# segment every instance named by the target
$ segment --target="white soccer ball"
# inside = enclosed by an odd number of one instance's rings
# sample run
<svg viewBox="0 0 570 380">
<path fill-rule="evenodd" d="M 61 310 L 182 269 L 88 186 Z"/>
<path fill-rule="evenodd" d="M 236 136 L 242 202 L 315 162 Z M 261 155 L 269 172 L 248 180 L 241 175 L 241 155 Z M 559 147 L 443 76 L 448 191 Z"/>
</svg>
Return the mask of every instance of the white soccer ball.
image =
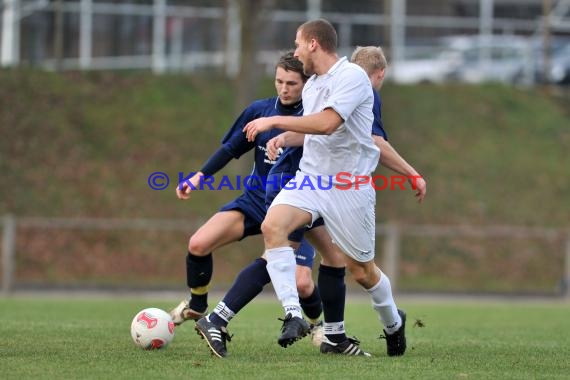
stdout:
<svg viewBox="0 0 570 380">
<path fill-rule="evenodd" d="M 156 308 L 147 308 L 137 313 L 133 319 L 131 325 L 131 335 L 135 344 L 146 350 L 158 349 L 166 347 L 174 338 L 174 324 L 170 315 L 163 310 Z"/>
<path fill-rule="evenodd" d="M 324 336 L 324 328 L 322 322 L 318 324 L 311 329 L 310 334 L 312 344 L 317 347 L 320 347 L 322 342 L 323 342 Z"/>
</svg>

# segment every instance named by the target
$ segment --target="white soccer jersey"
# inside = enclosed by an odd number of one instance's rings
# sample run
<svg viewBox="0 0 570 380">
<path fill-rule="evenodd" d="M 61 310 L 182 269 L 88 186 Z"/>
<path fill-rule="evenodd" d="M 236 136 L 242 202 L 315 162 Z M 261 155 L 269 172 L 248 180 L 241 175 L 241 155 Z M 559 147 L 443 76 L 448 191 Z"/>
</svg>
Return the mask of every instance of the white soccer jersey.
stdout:
<svg viewBox="0 0 570 380">
<path fill-rule="evenodd" d="M 314 75 L 305 84 L 302 94 L 304 110 L 304 115 L 317 113 L 327 108 L 332 108 L 341 116 L 344 121 L 331 135 L 306 135 L 304 142 L 304 152 L 300 164 L 301 171 L 314 177 L 323 176 L 333 176 L 333 183 L 339 183 L 336 179 L 336 175 L 341 172 L 351 173 L 353 182 L 355 175 L 370 175 L 376 168 L 379 158 L 379 150 L 375 145 L 371 136 L 371 129 L 373 121 L 372 107 L 373 103 L 373 93 L 369 78 L 361 67 L 348 61 L 346 57 L 342 57 L 326 74 L 320 76 Z"/>
</svg>

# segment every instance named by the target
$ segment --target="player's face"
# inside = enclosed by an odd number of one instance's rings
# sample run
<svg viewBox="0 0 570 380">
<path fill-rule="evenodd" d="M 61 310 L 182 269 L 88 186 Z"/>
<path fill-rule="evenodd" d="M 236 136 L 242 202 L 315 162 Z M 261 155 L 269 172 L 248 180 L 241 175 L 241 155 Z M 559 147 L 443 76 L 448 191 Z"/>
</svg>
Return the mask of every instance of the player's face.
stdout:
<svg viewBox="0 0 570 380">
<path fill-rule="evenodd" d="M 303 36 L 301 30 L 298 30 L 296 35 L 294 56 L 303 63 L 303 66 L 305 75 L 310 76 L 314 74 L 314 65 L 310 56 L 310 41 L 307 41 Z"/>
<path fill-rule="evenodd" d="M 288 105 L 296 103 L 301 99 L 304 83 L 300 74 L 294 71 L 288 71 L 281 67 L 277 67 L 275 77 L 275 85 L 278 97 L 283 105 Z"/>
<path fill-rule="evenodd" d="M 378 69 L 372 73 L 370 77 L 370 80 L 373 88 L 377 89 L 375 90 L 380 90 L 381 87 L 383 82 L 385 71 L 385 69 Z"/>
</svg>

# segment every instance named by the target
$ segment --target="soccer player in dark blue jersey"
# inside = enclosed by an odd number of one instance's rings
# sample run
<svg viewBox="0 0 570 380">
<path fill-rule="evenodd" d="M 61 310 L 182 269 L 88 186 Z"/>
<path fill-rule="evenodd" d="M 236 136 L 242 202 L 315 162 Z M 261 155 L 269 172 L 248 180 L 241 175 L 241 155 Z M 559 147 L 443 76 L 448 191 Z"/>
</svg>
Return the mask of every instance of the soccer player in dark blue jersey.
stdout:
<svg viewBox="0 0 570 380">
<path fill-rule="evenodd" d="M 206 340 L 212 352 L 219 357 L 227 356 L 226 341 L 230 339 L 226 327 L 233 317 L 258 295 L 271 280 L 267 268 L 267 260 L 262 257 L 255 260 L 247 266 L 239 273 L 231 287 L 212 312 L 205 317 L 198 320 L 196 328 Z M 295 231 L 289 236 L 290 244 L 294 249 L 296 265 L 295 273 L 297 288 L 299 290 L 301 306 L 310 323 L 310 331 L 313 344 L 320 346 L 322 335 L 322 322 L 318 320 L 322 310 L 321 298 L 319 293 L 319 289 L 312 280 L 312 269 L 315 253 L 304 238 L 305 227 Z M 279 192 L 295 174 L 298 169 L 303 150 L 302 146 L 293 146 L 281 151 L 279 157 L 275 156 L 269 158 L 277 160 L 267 176 L 266 187 L 266 206 L 268 207 Z M 323 220 L 319 219 L 313 223 L 309 233 L 310 241 L 320 252 L 334 249 L 332 242 L 321 234 L 323 230 L 316 227 L 323 226 Z M 335 263 L 342 266 L 343 262 Z"/>
<path fill-rule="evenodd" d="M 351 61 L 362 67 L 368 75 L 374 90 L 374 98 L 373 111 L 374 119 L 372 127 L 372 133 L 374 141 L 381 152 L 380 157 L 380 163 L 384 166 L 406 177 L 416 192 L 416 199 L 420 202 L 424 199 L 427 189 L 427 184 L 423 177 L 417 172 L 415 168 L 399 155 L 399 154 L 388 141 L 388 137 L 384 129 L 381 112 L 382 103 L 379 91 L 383 83 L 387 66 L 387 62 L 384 54 L 381 48 L 376 46 L 368 46 L 364 47 L 358 46 L 354 51 L 351 57 Z"/>
<path fill-rule="evenodd" d="M 190 298 L 182 302 L 170 312 L 175 324 L 179 325 L 188 319 L 196 320 L 205 315 L 208 305 L 208 292 L 213 270 L 212 252 L 216 249 L 249 236 L 261 233 L 260 226 L 266 214 L 266 201 L 265 180 L 276 161 L 267 157 L 266 148 L 267 141 L 282 132 L 277 130 L 261 134 L 252 142 L 248 142 L 242 129 L 250 121 L 262 116 L 283 115 L 302 115 L 303 111 L 301 92 L 307 78 L 303 73 L 302 64 L 289 53 L 282 56 L 276 66 L 275 81 L 277 96 L 271 98 L 255 101 L 244 110 L 222 140 L 222 146 L 207 160 L 202 169 L 187 180 L 180 183 L 175 192 L 179 199 L 186 200 L 190 198 L 192 189 L 199 189 L 206 178 L 215 174 L 234 158 L 236 159 L 253 149 L 255 161 L 248 185 L 240 196 L 224 206 L 190 237 L 186 260 L 187 284 L 190 289 Z M 299 292 L 303 309 L 309 319 L 318 319 L 322 309 L 318 289 L 314 286 L 309 269 L 307 277 L 299 276 Z M 296 246 L 299 257 L 309 258 L 311 267 L 315 249 L 305 242 Z M 303 266 L 309 265 L 307 260 L 303 260 Z"/>
</svg>

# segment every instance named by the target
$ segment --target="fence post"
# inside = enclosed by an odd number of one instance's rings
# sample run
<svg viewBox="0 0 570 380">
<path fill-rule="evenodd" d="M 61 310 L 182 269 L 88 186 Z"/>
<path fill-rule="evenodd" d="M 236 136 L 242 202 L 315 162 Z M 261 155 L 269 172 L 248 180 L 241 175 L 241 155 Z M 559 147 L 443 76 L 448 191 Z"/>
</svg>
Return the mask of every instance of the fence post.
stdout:
<svg viewBox="0 0 570 380">
<path fill-rule="evenodd" d="M 153 14 L 153 34 L 152 57 L 152 69 L 154 74 L 161 74 L 165 72 L 166 68 L 165 50 L 166 44 L 165 40 L 166 32 L 166 0 L 154 0 Z"/>
<path fill-rule="evenodd" d="M 565 246 L 566 246 L 564 258 L 564 272 L 562 280 L 562 295 L 565 299 L 570 301 L 570 232 L 566 237 L 566 242 Z"/>
<path fill-rule="evenodd" d="M 236 0 L 230 0 L 227 2 L 226 25 L 226 39 L 227 41 L 224 55 L 225 73 L 230 78 L 235 78 L 240 71 L 241 63 L 241 33 L 242 27 L 239 13 L 240 11 L 240 3 Z"/>
<path fill-rule="evenodd" d="M 0 54 L 0 66 L 4 67 L 17 66 L 19 62 L 20 32 L 20 0 L 7 0 L 2 2 L 3 4 L 2 11 L 2 29 L 1 38 L 2 38 Z"/>
<path fill-rule="evenodd" d="M 92 40 L 93 32 L 92 28 L 93 20 L 93 0 L 81 0 L 80 7 L 80 32 L 79 55 L 80 68 L 84 70 L 90 69 L 92 58 Z"/>
<path fill-rule="evenodd" d="M 396 224 L 391 223 L 386 226 L 386 236 L 384 244 L 384 266 L 383 270 L 390 279 L 391 285 L 393 291 L 397 290 L 397 285 L 399 268 L 398 268 L 400 252 L 400 227 Z"/>
<path fill-rule="evenodd" d="M 3 270 L 2 283 L 2 292 L 5 296 L 11 291 L 13 278 L 14 268 L 15 249 L 16 227 L 16 221 L 14 216 L 8 214 L 3 216 L 3 227 L 2 250 L 2 266 Z"/>
</svg>

